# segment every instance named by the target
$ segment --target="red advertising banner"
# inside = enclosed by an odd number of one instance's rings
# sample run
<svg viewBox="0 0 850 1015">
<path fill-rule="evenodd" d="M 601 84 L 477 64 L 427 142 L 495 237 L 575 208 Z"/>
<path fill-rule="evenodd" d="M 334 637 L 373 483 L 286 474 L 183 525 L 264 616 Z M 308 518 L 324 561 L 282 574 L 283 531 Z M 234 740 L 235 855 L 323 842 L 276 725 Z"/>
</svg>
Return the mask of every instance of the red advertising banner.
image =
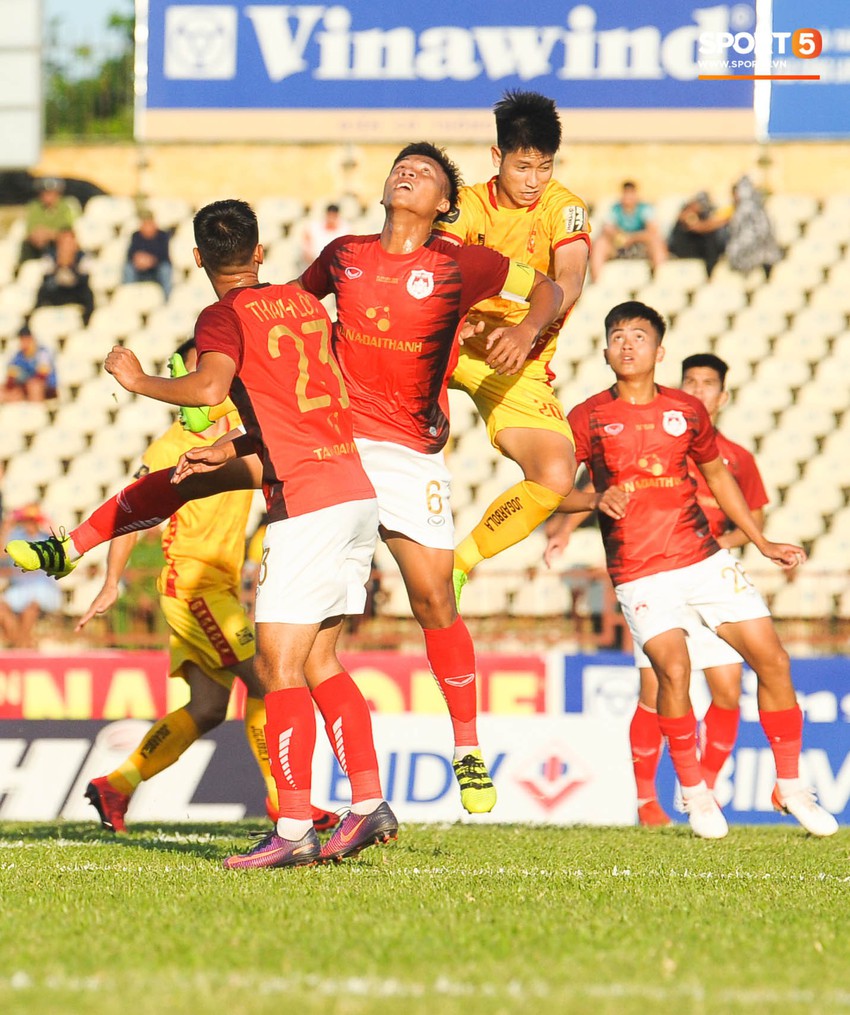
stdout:
<svg viewBox="0 0 850 1015">
<path fill-rule="evenodd" d="M 78 655 L 49 655 L 10 651 L 0 653 L 0 719 L 68 720 L 73 719 L 115 720 L 125 718 L 153 719 L 181 706 L 188 699 L 185 682 L 168 678 L 168 655 L 164 652 L 94 652 Z M 365 694 L 373 710 L 379 713 L 416 712 L 422 714 L 444 714 L 445 704 L 424 655 L 389 652 L 345 653 L 340 657 Z M 484 653 L 478 657 L 479 707 L 481 712 L 508 715 L 540 714 L 559 704 L 547 702 L 546 657 L 542 654 L 510 655 Z M 238 681 L 229 708 L 231 717 L 241 717 L 245 689 Z"/>
</svg>

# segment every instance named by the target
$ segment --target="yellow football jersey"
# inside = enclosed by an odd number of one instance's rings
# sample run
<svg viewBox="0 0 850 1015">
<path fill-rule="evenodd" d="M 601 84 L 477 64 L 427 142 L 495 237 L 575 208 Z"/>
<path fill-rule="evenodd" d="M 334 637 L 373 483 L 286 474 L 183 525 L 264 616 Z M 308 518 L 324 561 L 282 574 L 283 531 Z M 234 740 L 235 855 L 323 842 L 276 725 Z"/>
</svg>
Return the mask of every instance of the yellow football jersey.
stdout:
<svg viewBox="0 0 850 1015">
<path fill-rule="evenodd" d="M 499 206 L 496 199 L 496 177 L 487 182 L 461 188 L 459 199 L 459 214 L 455 222 L 439 222 L 435 231 L 457 238 L 466 244 L 485 245 L 516 261 L 524 262 L 553 279 L 555 250 L 561 245 L 576 240 L 589 243 L 590 228 L 587 208 L 582 200 L 555 180 L 550 180 L 538 201 L 531 207 L 515 209 Z M 521 322 L 528 308 L 527 302 L 516 302 L 497 297 L 478 303 L 469 313 L 470 321 L 485 320 L 484 332 L 464 344 L 466 351 L 485 356 L 484 341 L 488 333 L 496 327 Z M 539 339 L 530 357 L 549 361 L 554 351 L 556 338 L 563 324 L 562 319 L 553 323 Z"/>
<path fill-rule="evenodd" d="M 229 492 L 187 503 L 170 518 L 162 537 L 162 545 L 166 563 L 160 575 L 158 587 L 160 594 L 182 598 L 194 598 L 201 590 L 218 589 L 235 589 L 239 587 L 244 559 L 246 527 L 254 493 L 249 490 Z M 193 447 L 204 446 L 213 443 L 201 435 L 188 432 L 177 421 L 165 433 L 151 444 L 143 456 L 143 465 L 152 471 L 174 467 L 182 453 Z M 238 413 L 230 413 L 227 419 L 231 427 L 239 425 Z"/>
</svg>

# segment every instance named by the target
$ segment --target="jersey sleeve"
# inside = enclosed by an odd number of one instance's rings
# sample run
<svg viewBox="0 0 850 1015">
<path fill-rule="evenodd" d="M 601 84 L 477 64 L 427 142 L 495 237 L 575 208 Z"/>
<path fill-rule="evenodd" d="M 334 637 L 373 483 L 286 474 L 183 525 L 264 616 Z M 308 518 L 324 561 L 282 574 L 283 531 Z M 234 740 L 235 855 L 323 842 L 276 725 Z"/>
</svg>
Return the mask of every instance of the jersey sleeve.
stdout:
<svg viewBox="0 0 850 1015">
<path fill-rule="evenodd" d="M 688 453 L 695 463 L 703 464 L 717 459 L 720 455 L 716 440 L 714 427 L 704 406 L 694 398 L 693 403 L 696 414 L 697 424 L 696 431 L 692 439 L 691 446 Z"/>
<path fill-rule="evenodd" d="M 331 293 L 333 289 L 331 266 L 336 251 L 350 237 L 344 236 L 336 239 L 327 244 L 318 256 L 304 272 L 300 280 L 304 289 L 320 300 Z"/>
<path fill-rule="evenodd" d="M 577 463 L 588 463 L 590 458 L 589 421 L 589 413 L 585 403 L 581 403 L 570 411 L 568 415 L 568 421 L 574 437 L 576 459 Z"/>
<path fill-rule="evenodd" d="M 458 257 L 462 273 L 462 290 L 461 309 L 463 313 L 473 305 L 485 299 L 503 294 L 511 267 L 511 260 L 494 250 L 481 246 L 467 246 L 460 249 Z M 521 271 L 515 274 L 515 284 L 522 288 Z"/>
<path fill-rule="evenodd" d="M 554 201 L 549 211 L 549 229 L 551 238 L 552 248 L 556 249 L 564 244 L 579 240 L 583 241 L 590 247 L 590 234 L 591 230 L 587 206 L 581 199 L 566 191 Z"/>
<path fill-rule="evenodd" d="M 195 329 L 195 339 L 199 357 L 208 352 L 218 352 L 227 355 L 234 361 L 237 371 L 241 370 L 244 347 L 243 337 L 237 317 L 231 308 L 218 303 L 204 309 L 199 316 Z"/>
<path fill-rule="evenodd" d="M 753 455 L 744 449 L 742 449 L 737 480 L 748 506 L 752 510 L 759 510 L 769 503 L 769 499 L 764 484 Z"/>
</svg>

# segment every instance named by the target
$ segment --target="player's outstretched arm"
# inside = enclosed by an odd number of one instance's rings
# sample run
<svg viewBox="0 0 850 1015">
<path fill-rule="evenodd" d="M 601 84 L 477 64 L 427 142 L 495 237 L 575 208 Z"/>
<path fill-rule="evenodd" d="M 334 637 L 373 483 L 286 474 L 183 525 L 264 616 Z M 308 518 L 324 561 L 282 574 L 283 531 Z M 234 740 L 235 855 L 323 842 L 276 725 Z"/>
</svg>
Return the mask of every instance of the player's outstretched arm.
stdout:
<svg viewBox="0 0 850 1015">
<path fill-rule="evenodd" d="M 510 375 L 517 373 L 524 364 L 540 333 L 558 318 L 564 295 L 560 287 L 545 275 L 535 270 L 534 283 L 528 295 L 529 308 L 524 320 L 514 327 L 494 329 L 487 338 L 487 364 L 499 374 Z"/>
<path fill-rule="evenodd" d="M 222 402 L 228 394 L 235 372 L 235 364 L 231 358 L 223 353 L 209 352 L 201 356 L 197 370 L 183 376 L 167 378 L 149 375 L 143 370 L 136 356 L 127 348 L 115 346 L 105 360 L 104 367 L 126 390 L 178 406 L 210 406 Z"/>
<path fill-rule="evenodd" d="M 93 617 L 108 612 L 120 596 L 120 580 L 138 538 L 138 532 L 131 532 L 112 539 L 108 553 L 105 578 L 101 590 L 81 617 L 74 629 L 79 634 Z"/>
<path fill-rule="evenodd" d="M 723 462 L 723 458 L 719 457 L 707 463 L 697 463 L 705 478 L 712 493 L 721 509 L 737 528 L 741 530 L 757 547 L 762 554 L 787 570 L 792 569 L 806 560 L 805 550 L 793 544 L 777 543 L 767 540 L 762 533 L 736 481 Z"/>
</svg>

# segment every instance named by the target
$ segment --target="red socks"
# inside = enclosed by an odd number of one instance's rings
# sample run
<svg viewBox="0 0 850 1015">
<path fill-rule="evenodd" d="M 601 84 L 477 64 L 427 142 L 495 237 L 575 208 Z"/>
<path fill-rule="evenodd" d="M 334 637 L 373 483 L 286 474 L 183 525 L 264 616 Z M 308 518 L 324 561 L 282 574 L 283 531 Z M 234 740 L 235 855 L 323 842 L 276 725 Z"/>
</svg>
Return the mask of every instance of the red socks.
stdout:
<svg viewBox="0 0 850 1015">
<path fill-rule="evenodd" d="M 791 780 L 799 778 L 799 761 L 802 745 L 803 715 L 798 705 L 793 708 L 776 711 L 759 711 L 761 724 L 773 752 L 777 773 L 777 778 Z"/>
<path fill-rule="evenodd" d="M 696 720 L 692 708 L 685 716 L 675 717 L 658 716 L 658 725 L 661 732 L 667 740 L 669 753 L 682 789 L 699 785 L 703 778 L 697 754 L 696 731 Z"/>
<path fill-rule="evenodd" d="M 653 800 L 656 796 L 655 778 L 663 744 L 663 739 L 659 726 L 659 721 L 657 713 L 638 702 L 629 730 L 629 735 L 638 801 Z"/>
<path fill-rule="evenodd" d="M 75 529 L 70 534 L 75 549 L 81 554 L 116 536 L 152 526 L 168 518 L 188 501 L 180 485 L 175 485 L 170 482 L 173 470 L 167 469 L 147 474 L 106 501 Z"/>
<path fill-rule="evenodd" d="M 446 701 L 451 719 L 456 747 L 478 747 L 478 740 L 476 723 L 477 706 L 476 671 L 474 649 L 470 634 L 462 618 L 458 616 L 449 628 L 423 630 L 428 662 Z"/>
<path fill-rule="evenodd" d="M 304 686 L 278 690 L 265 695 L 266 717 L 265 732 L 271 770 L 278 792 L 280 817 L 285 818 L 312 821 L 310 797 L 313 755 L 316 737 L 315 715 L 312 697 L 308 688 Z"/>
<path fill-rule="evenodd" d="M 709 789 L 713 789 L 718 775 L 725 762 L 733 750 L 737 736 L 740 716 L 740 708 L 728 709 L 721 708 L 712 702 L 709 707 L 703 720 L 701 762 L 703 778 Z"/>
<path fill-rule="evenodd" d="M 325 729 L 340 766 L 349 778 L 352 795 L 352 805 L 364 800 L 379 799 L 383 797 L 374 745 L 369 708 L 360 690 L 347 672 L 341 672 L 318 685 L 313 692 L 313 698 L 325 721 Z"/>
</svg>

